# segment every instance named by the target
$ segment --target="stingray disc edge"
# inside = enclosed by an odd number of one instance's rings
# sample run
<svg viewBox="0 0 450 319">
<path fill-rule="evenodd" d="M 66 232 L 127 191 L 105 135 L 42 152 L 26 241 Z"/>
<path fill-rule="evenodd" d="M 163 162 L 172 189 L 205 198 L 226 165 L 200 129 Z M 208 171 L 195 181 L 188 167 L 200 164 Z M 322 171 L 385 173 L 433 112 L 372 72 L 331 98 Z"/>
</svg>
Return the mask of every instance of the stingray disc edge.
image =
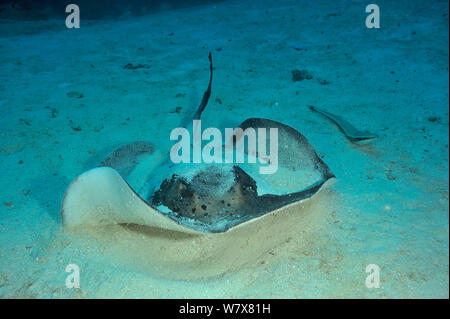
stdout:
<svg viewBox="0 0 450 319">
<path fill-rule="evenodd" d="M 61 218 L 63 226 L 68 228 L 75 227 L 92 227 L 116 224 L 133 224 L 158 228 L 196 235 L 206 235 L 226 233 L 236 230 L 269 216 L 283 211 L 288 208 L 311 199 L 323 189 L 334 183 L 334 177 L 328 179 L 323 184 L 311 197 L 296 201 L 264 214 L 233 226 L 221 232 L 204 232 L 179 223 L 151 206 L 140 197 L 128 184 L 117 171 L 109 167 L 98 167 L 85 172 L 77 177 L 69 186 L 66 191 L 61 206 Z"/>
<path fill-rule="evenodd" d="M 99 226 L 111 224 L 133 224 L 161 228 L 193 234 L 203 234 L 203 233 L 180 224 L 164 215 L 141 199 L 120 175 L 117 171 L 109 167 L 98 167 L 85 172 L 77 177 L 68 187 L 64 196 L 61 206 L 61 219 L 64 227 L 92 226 Z"/>
</svg>

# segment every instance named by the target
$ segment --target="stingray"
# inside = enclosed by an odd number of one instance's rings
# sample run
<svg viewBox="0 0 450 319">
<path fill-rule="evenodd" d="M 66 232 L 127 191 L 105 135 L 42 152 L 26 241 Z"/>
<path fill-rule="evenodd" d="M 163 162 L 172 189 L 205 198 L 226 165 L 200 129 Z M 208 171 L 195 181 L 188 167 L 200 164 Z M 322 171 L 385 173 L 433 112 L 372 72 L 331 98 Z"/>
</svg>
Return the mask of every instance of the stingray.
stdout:
<svg viewBox="0 0 450 319">
<path fill-rule="evenodd" d="M 257 165 L 250 163 L 183 163 L 175 164 L 169 158 L 169 150 L 158 149 L 150 141 L 138 141 L 127 144 L 118 148 L 101 161 L 98 166 L 80 175 L 70 184 L 65 193 L 61 207 L 61 216 L 63 225 L 68 227 L 87 226 L 98 226 L 116 224 L 138 225 L 191 234 L 211 234 L 228 232 L 233 229 L 243 227 L 263 218 L 267 218 L 294 205 L 301 207 L 302 203 L 311 199 L 336 177 L 317 154 L 306 138 L 294 128 L 275 120 L 264 118 L 250 118 L 243 121 L 239 126 L 243 131 L 249 128 L 278 128 L 278 170 L 272 174 L 260 174 Z M 208 87 L 204 94 L 201 102 L 191 119 L 200 120 L 210 98 L 213 75 L 213 62 L 210 52 L 209 57 L 210 75 Z M 245 152 L 245 156 L 262 158 L 262 154 Z M 233 135 L 233 143 L 246 137 Z M 265 143 L 270 143 L 269 137 Z"/>
<path fill-rule="evenodd" d="M 339 116 L 317 108 L 318 107 L 310 106 L 310 109 L 321 114 L 336 124 L 344 134 L 351 142 L 356 143 L 363 143 L 371 140 L 378 137 L 377 135 L 368 131 L 363 131 L 359 130 L 347 121 L 343 119 L 343 118 Z"/>
</svg>

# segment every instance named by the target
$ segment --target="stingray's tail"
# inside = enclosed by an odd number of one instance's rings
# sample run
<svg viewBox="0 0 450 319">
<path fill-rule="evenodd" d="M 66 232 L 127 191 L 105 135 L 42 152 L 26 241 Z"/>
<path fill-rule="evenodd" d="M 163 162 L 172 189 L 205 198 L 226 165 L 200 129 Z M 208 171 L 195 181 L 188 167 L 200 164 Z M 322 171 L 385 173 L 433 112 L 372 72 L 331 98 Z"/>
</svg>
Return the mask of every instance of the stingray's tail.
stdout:
<svg viewBox="0 0 450 319">
<path fill-rule="evenodd" d="M 211 89 L 213 73 L 213 67 L 212 56 L 211 52 L 209 52 L 210 72 L 210 77 L 209 84 L 207 89 L 204 93 L 201 103 L 198 108 L 194 115 L 193 120 L 200 120 L 202 112 L 203 112 L 209 100 L 211 93 Z"/>
</svg>

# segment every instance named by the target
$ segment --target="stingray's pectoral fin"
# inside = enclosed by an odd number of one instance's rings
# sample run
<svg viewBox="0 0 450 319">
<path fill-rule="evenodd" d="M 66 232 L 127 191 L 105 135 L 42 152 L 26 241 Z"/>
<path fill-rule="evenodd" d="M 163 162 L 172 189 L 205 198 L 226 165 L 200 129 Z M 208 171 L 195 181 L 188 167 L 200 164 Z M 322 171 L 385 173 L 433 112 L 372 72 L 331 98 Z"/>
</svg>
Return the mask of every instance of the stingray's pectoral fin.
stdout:
<svg viewBox="0 0 450 319">
<path fill-rule="evenodd" d="M 271 143 L 274 142 L 276 144 L 277 162 L 280 169 L 285 169 L 290 171 L 291 177 L 297 180 L 295 191 L 306 189 L 315 184 L 317 184 L 335 176 L 328 167 L 317 154 L 305 136 L 295 129 L 285 124 L 270 119 L 260 118 L 249 118 L 238 126 L 244 131 L 250 128 L 261 129 L 268 131 L 272 129 L 277 129 L 277 141 L 272 141 L 268 134 L 266 138 L 266 145 L 265 150 L 271 149 Z M 281 177 L 283 172 L 273 174 L 269 174 L 265 178 L 275 180 L 277 177 L 281 179 L 280 183 L 283 184 L 282 181 L 285 177 Z M 311 176 L 311 178 L 301 177 L 294 177 L 294 172 L 298 173 L 302 172 L 306 175 Z M 243 134 L 235 136 L 236 140 L 243 138 Z M 278 184 L 274 180 L 272 184 Z"/>
<path fill-rule="evenodd" d="M 126 181 L 131 187 L 142 195 L 139 191 L 145 184 L 150 174 L 167 158 L 167 154 L 156 148 L 152 143 L 144 141 L 137 141 L 122 146 L 118 148 L 101 161 L 98 167 L 110 167 L 117 171 Z"/>
<path fill-rule="evenodd" d="M 154 153 L 156 148 L 152 143 L 144 141 L 137 141 L 122 146 L 118 148 L 111 153 L 101 162 L 99 166 L 111 167 L 118 171 L 120 175 L 126 178 L 130 173 L 139 163 L 142 159 L 144 157 Z"/>
<path fill-rule="evenodd" d="M 68 188 L 64 197 L 61 208 L 61 216 L 63 225 L 67 227 L 86 226 L 98 226 L 112 224 L 135 224 L 189 233 L 201 233 L 182 225 L 162 214 L 140 198 L 114 169 L 107 167 L 100 167 L 88 171 L 77 177 Z"/>
</svg>

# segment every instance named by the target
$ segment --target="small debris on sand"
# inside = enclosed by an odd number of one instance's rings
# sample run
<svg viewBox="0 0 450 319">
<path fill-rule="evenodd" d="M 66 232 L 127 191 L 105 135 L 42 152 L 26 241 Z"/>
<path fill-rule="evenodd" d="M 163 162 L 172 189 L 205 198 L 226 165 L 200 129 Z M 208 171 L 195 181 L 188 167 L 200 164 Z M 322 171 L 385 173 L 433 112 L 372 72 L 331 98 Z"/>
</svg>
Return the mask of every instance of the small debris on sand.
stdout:
<svg viewBox="0 0 450 319">
<path fill-rule="evenodd" d="M 82 130 L 80 126 L 78 125 L 76 126 L 73 122 L 72 120 L 69 121 L 70 123 L 71 128 L 75 131 L 80 131 Z"/>
<path fill-rule="evenodd" d="M 31 126 L 31 124 L 28 120 L 21 118 L 20 117 L 19 121 L 24 124 L 28 126 Z"/>
<path fill-rule="evenodd" d="M 181 113 L 182 107 L 179 106 L 174 109 L 175 110 L 170 111 L 170 113 L 177 113 L 177 114 Z"/>
<path fill-rule="evenodd" d="M 306 70 L 298 70 L 296 69 L 291 71 L 292 73 L 292 80 L 295 82 L 306 80 L 310 80 L 314 77 Z"/>
<path fill-rule="evenodd" d="M 324 79 L 318 79 L 319 83 L 322 85 L 329 85 L 330 83 L 328 80 Z"/>
<path fill-rule="evenodd" d="M 386 176 L 388 180 L 392 180 L 390 181 L 396 180 L 396 177 L 390 174 L 387 174 Z"/>
<path fill-rule="evenodd" d="M 69 91 L 71 92 L 67 92 L 66 95 L 70 98 L 83 98 L 83 94 L 79 92 L 75 91 Z"/>
<path fill-rule="evenodd" d="M 429 118 L 428 116 L 428 121 L 433 122 L 435 122 L 440 123 L 441 119 L 440 117 L 436 116 L 430 116 Z"/>
<path fill-rule="evenodd" d="M 58 114 L 58 110 L 56 108 L 52 108 L 51 111 L 51 118 L 56 118 Z"/>
<path fill-rule="evenodd" d="M 147 69 L 151 67 L 150 66 L 146 64 L 137 64 L 135 65 L 131 63 L 128 63 L 122 68 L 127 69 L 133 70 L 143 68 Z"/>
</svg>

